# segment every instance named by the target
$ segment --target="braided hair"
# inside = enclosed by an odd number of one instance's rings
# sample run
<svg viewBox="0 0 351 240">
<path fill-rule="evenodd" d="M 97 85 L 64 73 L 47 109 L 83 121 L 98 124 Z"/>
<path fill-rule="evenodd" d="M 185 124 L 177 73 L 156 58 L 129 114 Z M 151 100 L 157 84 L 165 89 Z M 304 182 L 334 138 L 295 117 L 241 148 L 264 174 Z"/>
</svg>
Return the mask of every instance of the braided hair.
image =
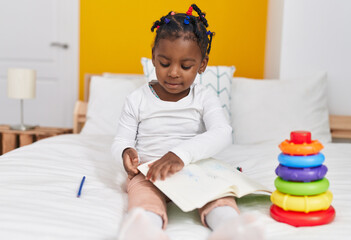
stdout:
<svg viewBox="0 0 351 240">
<path fill-rule="evenodd" d="M 185 13 L 178 13 L 170 12 L 165 16 L 161 17 L 159 20 L 155 21 L 151 29 L 152 33 L 156 29 L 157 29 L 152 51 L 158 43 L 160 39 L 176 39 L 182 36 L 186 39 L 190 39 L 196 41 L 201 51 L 203 58 L 209 54 L 211 49 L 212 38 L 215 34 L 211 31 L 207 31 L 208 23 L 205 17 L 206 15 L 199 9 L 197 5 L 193 4 L 188 8 L 190 9 Z M 198 15 L 197 17 L 191 14 L 194 10 Z"/>
</svg>

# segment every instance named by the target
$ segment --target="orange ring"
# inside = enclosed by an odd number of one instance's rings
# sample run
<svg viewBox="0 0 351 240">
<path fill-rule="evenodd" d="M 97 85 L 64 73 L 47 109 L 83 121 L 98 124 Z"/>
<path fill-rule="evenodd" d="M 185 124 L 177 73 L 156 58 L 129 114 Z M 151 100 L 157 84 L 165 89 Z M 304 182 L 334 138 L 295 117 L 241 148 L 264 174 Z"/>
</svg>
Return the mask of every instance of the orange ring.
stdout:
<svg viewBox="0 0 351 240">
<path fill-rule="evenodd" d="M 284 154 L 295 155 L 303 155 L 301 156 L 316 154 L 320 152 L 323 148 L 323 146 L 318 140 L 314 140 L 310 143 L 296 144 L 288 140 L 284 140 L 279 146 L 279 147 Z"/>
</svg>

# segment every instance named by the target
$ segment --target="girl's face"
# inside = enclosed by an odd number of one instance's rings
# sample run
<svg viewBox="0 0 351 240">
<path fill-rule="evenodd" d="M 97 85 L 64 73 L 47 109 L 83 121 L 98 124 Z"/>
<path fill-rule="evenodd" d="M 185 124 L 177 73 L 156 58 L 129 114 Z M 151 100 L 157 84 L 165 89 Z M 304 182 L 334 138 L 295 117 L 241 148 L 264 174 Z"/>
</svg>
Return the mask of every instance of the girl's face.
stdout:
<svg viewBox="0 0 351 240">
<path fill-rule="evenodd" d="M 182 36 L 173 40 L 167 39 L 160 39 L 152 54 L 152 60 L 155 67 L 158 84 L 155 89 L 160 98 L 167 101 L 176 101 L 186 96 L 189 92 L 190 87 L 194 81 L 197 74 L 205 71 L 208 61 L 207 55 L 203 60 L 199 46 L 194 40 L 186 39 Z"/>
</svg>

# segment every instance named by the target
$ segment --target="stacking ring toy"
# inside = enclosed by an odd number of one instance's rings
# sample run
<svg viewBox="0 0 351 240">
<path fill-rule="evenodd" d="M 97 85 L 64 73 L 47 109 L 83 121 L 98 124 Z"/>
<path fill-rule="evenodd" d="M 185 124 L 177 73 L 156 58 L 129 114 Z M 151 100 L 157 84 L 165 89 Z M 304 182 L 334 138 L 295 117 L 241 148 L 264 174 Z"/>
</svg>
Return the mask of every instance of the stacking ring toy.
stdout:
<svg viewBox="0 0 351 240">
<path fill-rule="evenodd" d="M 280 222 L 286 223 L 296 227 L 307 226 L 314 226 L 326 224 L 330 223 L 335 217 L 335 210 L 332 205 L 326 210 L 312 212 L 308 213 L 288 211 L 285 211 L 281 208 L 275 205 L 271 205 L 270 211 L 271 217 Z"/>
<path fill-rule="evenodd" d="M 332 198 L 332 193 L 329 191 L 318 195 L 304 196 L 296 196 L 282 193 L 277 190 L 272 193 L 271 198 L 272 203 L 278 206 L 286 211 L 290 210 L 291 211 L 304 212 L 306 213 L 316 211 L 324 210 L 328 209 L 331 204 Z"/>
<path fill-rule="evenodd" d="M 317 167 L 307 168 L 297 168 L 287 167 L 280 164 L 276 169 L 275 172 L 278 176 L 287 181 L 305 182 L 309 182 L 318 180 L 324 178 L 328 170 L 326 166 L 322 165 Z"/>
<path fill-rule="evenodd" d="M 329 181 L 325 178 L 316 181 L 304 183 L 305 182 L 294 182 L 286 181 L 279 177 L 277 177 L 274 182 L 276 189 L 282 193 L 301 196 L 302 195 L 315 195 L 323 193 L 327 191 L 329 187 Z"/>
<path fill-rule="evenodd" d="M 307 131 L 292 131 L 290 134 L 290 141 L 296 144 L 311 143 L 311 132 Z"/>
<path fill-rule="evenodd" d="M 324 162 L 325 158 L 323 154 L 322 153 L 314 154 L 316 155 L 298 156 L 294 156 L 288 155 L 281 153 L 280 155 L 279 153 L 278 159 L 280 163 L 281 164 L 288 167 L 302 168 L 311 167 L 315 167 L 320 165 Z"/>
<path fill-rule="evenodd" d="M 318 140 L 314 140 L 309 143 L 296 144 L 288 140 L 284 140 L 279 146 L 279 147 L 284 154 L 295 155 L 310 155 L 319 153 L 323 148 L 323 146 Z"/>
</svg>

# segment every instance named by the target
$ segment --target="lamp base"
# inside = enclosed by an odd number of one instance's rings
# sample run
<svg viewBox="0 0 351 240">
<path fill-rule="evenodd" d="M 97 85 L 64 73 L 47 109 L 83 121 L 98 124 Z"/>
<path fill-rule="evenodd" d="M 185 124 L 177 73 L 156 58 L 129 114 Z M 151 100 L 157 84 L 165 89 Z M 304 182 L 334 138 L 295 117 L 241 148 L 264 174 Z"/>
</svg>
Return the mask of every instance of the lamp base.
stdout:
<svg viewBox="0 0 351 240">
<path fill-rule="evenodd" d="M 37 126 L 34 126 L 21 124 L 19 125 L 14 125 L 10 126 L 10 129 L 15 130 L 17 130 L 24 131 L 33 129 Z"/>
</svg>

